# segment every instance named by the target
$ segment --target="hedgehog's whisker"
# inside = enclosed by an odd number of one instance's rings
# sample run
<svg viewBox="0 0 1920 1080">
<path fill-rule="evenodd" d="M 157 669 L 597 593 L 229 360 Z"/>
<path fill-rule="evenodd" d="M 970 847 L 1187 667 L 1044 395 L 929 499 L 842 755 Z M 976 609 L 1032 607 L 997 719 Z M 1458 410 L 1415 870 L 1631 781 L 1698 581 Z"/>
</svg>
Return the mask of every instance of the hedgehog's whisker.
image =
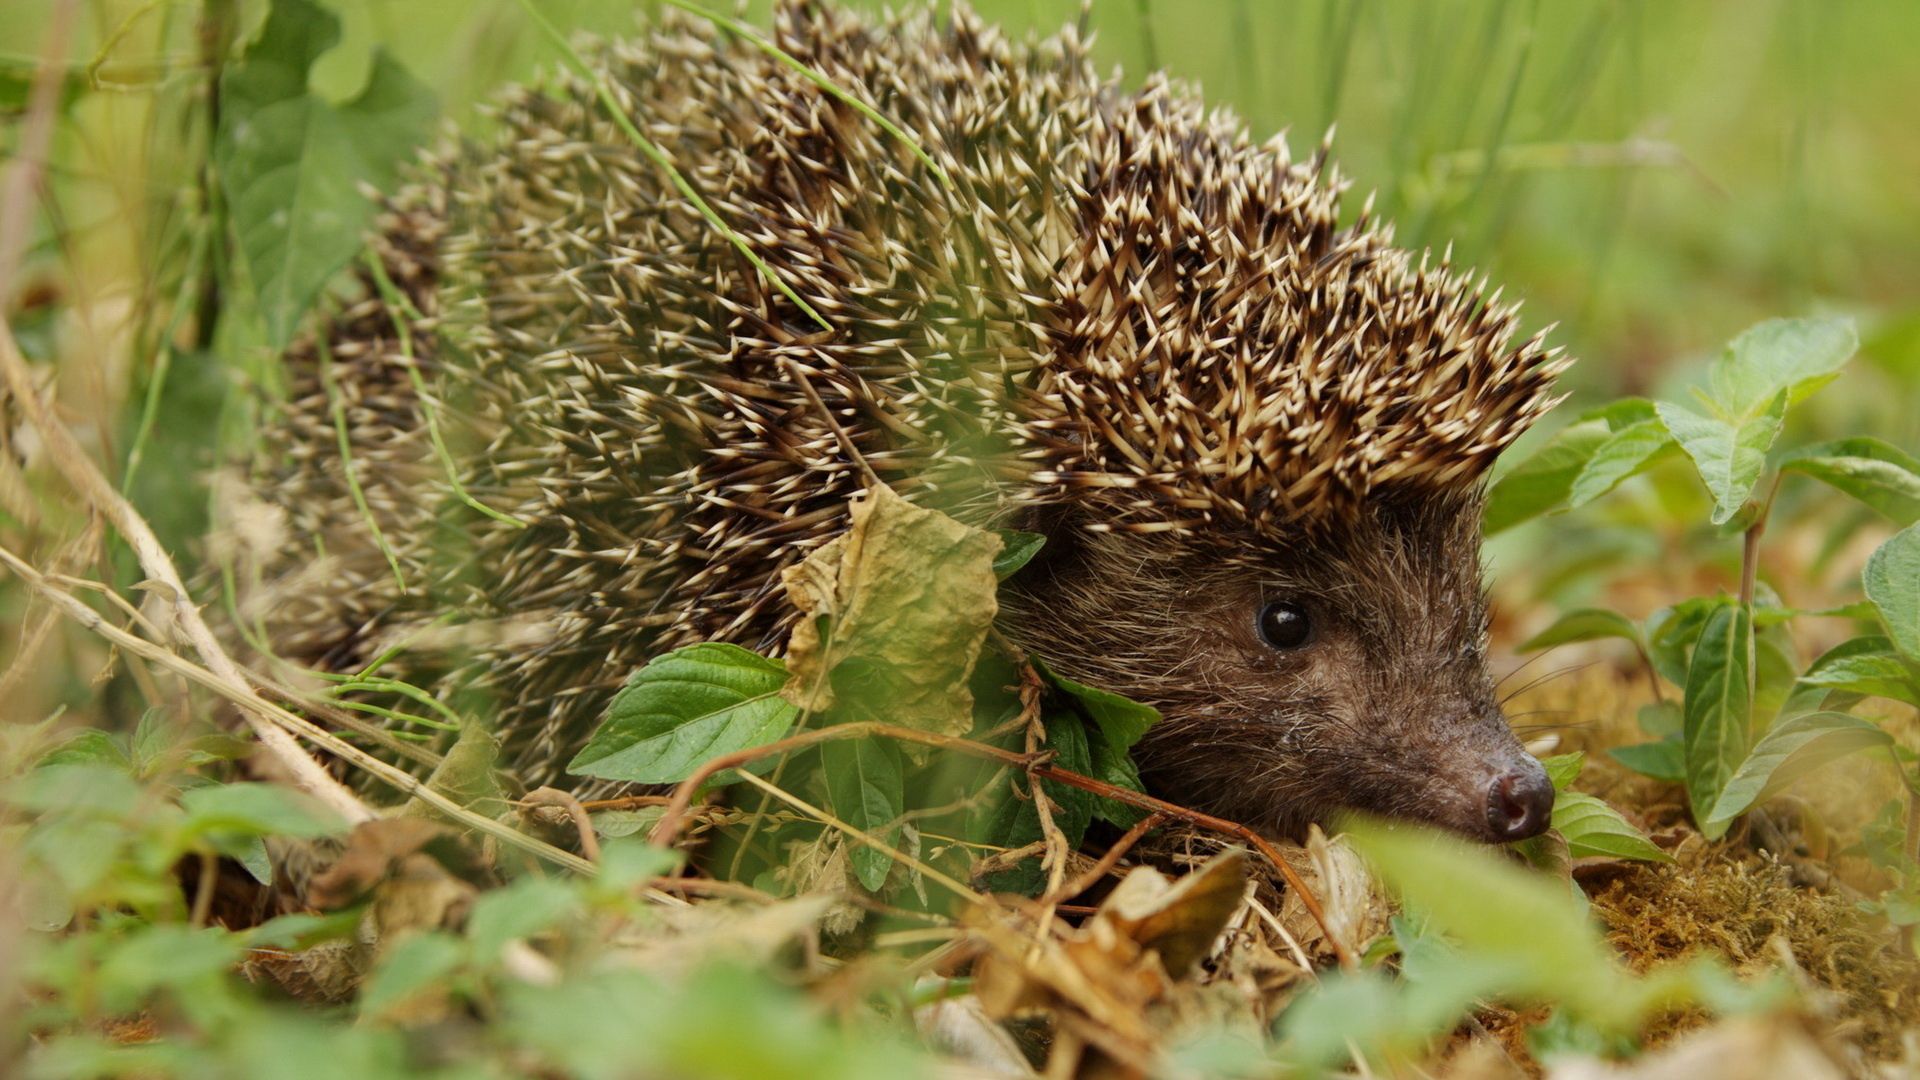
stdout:
<svg viewBox="0 0 1920 1080">
<path fill-rule="evenodd" d="M 1578 664 L 1570 665 L 1546 673 L 1528 682 L 1498 699 L 1501 706 L 1523 694 L 1554 679 L 1583 670 L 1591 666 L 1598 661 L 1589 661 Z"/>
</svg>

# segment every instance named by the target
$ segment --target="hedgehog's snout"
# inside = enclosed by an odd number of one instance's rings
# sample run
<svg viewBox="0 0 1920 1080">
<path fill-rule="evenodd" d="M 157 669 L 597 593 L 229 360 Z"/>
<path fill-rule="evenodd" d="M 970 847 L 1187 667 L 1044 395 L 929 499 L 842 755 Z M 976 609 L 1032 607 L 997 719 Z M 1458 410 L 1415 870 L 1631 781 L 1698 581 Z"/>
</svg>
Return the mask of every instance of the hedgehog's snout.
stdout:
<svg viewBox="0 0 1920 1080">
<path fill-rule="evenodd" d="M 1545 832 L 1551 818 L 1555 792 L 1543 766 L 1531 756 L 1523 756 L 1520 760 L 1499 773 L 1488 786 L 1485 804 L 1485 820 L 1490 837 L 1497 842 L 1511 842 L 1527 839 Z"/>
<path fill-rule="evenodd" d="M 1461 725 L 1439 725 L 1442 731 L 1451 728 L 1455 735 L 1428 749 L 1434 755 L 1424 764 L 1433 770 L 1428 781 L 1428 813 L 1421 815 L 1446 828 L 1491 843 L 1510 843 L 1540 835 L 1549 827 L 1556 793 L 1543 765 L 1517 741 L 1499 709 L 1476 710 L 1473 719 Z"/>
</svg>

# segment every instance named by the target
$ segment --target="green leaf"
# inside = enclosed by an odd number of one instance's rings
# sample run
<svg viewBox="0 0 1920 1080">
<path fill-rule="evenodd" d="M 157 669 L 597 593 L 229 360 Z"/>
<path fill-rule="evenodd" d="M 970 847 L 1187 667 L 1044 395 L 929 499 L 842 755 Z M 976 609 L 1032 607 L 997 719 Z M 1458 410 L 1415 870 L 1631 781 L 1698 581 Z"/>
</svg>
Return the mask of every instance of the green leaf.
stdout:
<svg viewBox="0 0 1920 1080">
<path fill-rule="evenodd" d="M 1022 568 L 1039 552 L 1046 542 L 1046 536 L 1035 533 L 1004 529 L 995 531 L 1001 541 L 1001 552 L 992 559 L 992 570 L 998 580 L 1004 581 Z"/>
<path fill-rule="evenodd" d="M 1662 739 L 1681 739 L 1684 729 L 1684 714 L 1679 703 L 1663 700 L 1642 706 L 1636 712 L 1636 723 L 1640 730 L 1650 736 Z"/>
<path fill-rule="evenodd" d="M 683 861 L 684 855 L 680 850 L 655 846 L 640 839 L 614 838 L 603 844 L 599 874 L 587 886 L 603 897 L 630 898 L 642 883 L 671 872 Z"/>
<path fill-rule="evenodd" d="M 1578 508 L 1605 494 L 1622 482 L 1654 465 L 1664 453 L 1674 447 L 1674 440 L 1663 423 L 1657 417 L 1637 422 L 1614 432 L 1596 448 L 1570 486 L 1567 502 L 1569 509 Z"/>
<path fill-rule="evenodd" d="M 1733 340 L 1709 370 L 1711 397 L 1729 417 L 1749 417 L 1776 395 L 1785 394 L 1789 403 L 1798 402 L 1833 378 L 1859 347 L 1857 335 L 1850 320 L 1831 318 L 1774 319 L 1753 326 Z"/>
<path fill-rule="evenodd" d="M 467 921 L 466 934 L 471 952 L 479 963 L 490 965 L 499 962 L 504 947 L 513 940 L 529 938 L 548 930 L 579 908 L 580 898 L 576 890 L 558 880 L 543 878 L 521 878 L 501 888 L 486 891 L 476 898 Z"/>
<path fill-rule="evenodd" d="M 674 783 L 685 779 L 710 758 L 779 740 L 788 732 L 799 711 L 779 695 L 787 675 L 784 665 L 728 643 L 701 643 L 656 658 L 635 674 L 610 703 L 605 722 L 568 766 L 569 773 L 640 783 Z"/>
<path fill-rule="evenodd" d="M 1642 422 L 1657 418 L 1657 413 L 1654 404 L 1651 400 L 1639 397 L 1624 397 L 1588 410 L 1579 416 L 1579 421 L 1598 420 L 1604 422 L 1610 432 L 1617 433 Z"/>
<path fill-rule="evenodd" d="M 1611 638 L 1624 639 L 1643 649 L 1645 644 L 1641 631 L 1634 622 L 1611 610 L 1590 608 L 1574 610 L 1559 617 L 1553 624 L 1518 647 L 1519 652 L 1531 652 L 1563 644 Z"/>
<path fill-rule="evenodd" d="M 442 989 L 449 976 L 462 964 L 467 952 L 461 939 L 440 931 L 425 931 L 408 935 L 391 944 L 384 952 L 360 993 L 359 1010 L 362 1017 L 376 1017 L 400 1007 L 419 995 Z"/>
<path fill-rule="evenodd" d="M 1083 712 L 1096 723 L 1114 749 L 1125 754 L 1160 717 L 1158 710 L 1151 706 L 1136 702 L 1117 694 L 1086 685 L 1056 674 L 1036 657 L 1030 659 L 1037 671 L 1053 686 L 1066 693 Z"/>
<path fill-rule="evenodd" d="M 1555 791 L 1562 791 L 1571 785 L 1578 777 L 1584 765 L 1585 753 L 1579 751 L 1542 758 L 1541 763 L 1545 769 Z"/>
<path fill-rule="evenodd" d="M 0 802 L 31 812 L 44 814 L 80 810 L 101 817 L 121 818 L 131 814 L 146 797 L 139 785 L 122 768 L 100 764 L 60 762 L 48 764 L 0 784 Z"/>
<path fill-rule="evenodd" d="M 1127 752 L 1115 749 L 1097 725 L 1087 732 L 1091 762 L 1091 776 L 1126 790 L 1141 793 L 1145 791 L 1136 765 Z M 1123 828 L 1129 828 L 1145 817 L 1146 811 L 1110 798 L 1095 797 L 1092 816 Z"/>
<path fill-rule="evenodd" d="M 1708 839 L 1717 839 L 1726 830 L 1726 822 L 1714 822 L 1706 816 L 1746 755 L 1750 718 L 1748 668 L 1752 645 L 1752 629 L 1748 613 L 1740 605 L 1728 603 L 1714 611 L 1703 628 L 1688 671 L 1684 709 L 1687 792 L 1695 817 Z"/>
<path fill-rule="evenodd" d="M 1686 764 L 1684 744 L 1675 738 L 1611 748 L 1607 751 L 1608 755 L 1625 767 L 1653 779 L 1674 783 L 1682 783 L 1686 775 Z"/>
<path fill-rule="evenodd" d="M 1686 683 L 1688 659 L 1701 629 L 1713 611 L 1729 601 L 1724 597 L 1695 597 L 1651 614 L 1646 621 L 1645 634 L 1650 658 L 1657 672 L 1671 683 L 1682 686 Z"/>
<path fill-rule="evenodd" d="M 1864 592 L 1878 611 L 1896 647 L 1909 658 L 1920 659 L 1920 524 L 1906 528 L 1891 538 L 1869 557 L 1863 576 Z"/>
<path fill-rule="evenodd" d="M 306 0 L 274 0 L 259 37 L 220 79 L 220 126 L 213 153 L 236 237 L 245 258 L 272 349 L 283 347 L 328 281 L 354 257 L 376 209 L 359 191 L 359 185 L 391 186 L 399 163 L 413 155 L 428 135 L 437 109 L 431 94 L 382 51 L 375 51 L 368 83 L 357 98 L 336 106 L 308 90 L 309 69 L 341 38 L 337 17 Z"/>
<path fill-rule="evenodd" d="M 297 912 L 280 915 L 246 931 L 240 938 L 248 948 L 273 948 L 291 950 L 304 950 L 328 941 L 348 941 L 354 939 L 361 927 L 366 912 L 362 907 L 355 906 L 324 914 Z"/>
<path fill-rule="evenodd" d="M 1796 684 L 1795 699 L 1800 701 L 1802 690 L 1816 691 L 1821 699 L 1828 693 L 1839 692 L 1855 695 L 1883 697 L 1920 708 L 1920 666 L 1899 654 L 1888 638 L 1876 634 L 1849 639 L 1820 656 L 1801 676 Z"/>
<path fill-rule="evenodd" d="M 204 980 L 216 979 L 241 958 L 243 939 L 220 928 L 193 929 L 183 925 L 156 925 L 144 927 L 115 945 L 104 959 L 97 977 L 116 1010 L 130 1009 L 150 991 L 163 987 L 189 987 Z"/>
<path fill-rule="evenodd" d="M 903 769 L 899 749 L 890 740 L 871 737 L 827 742 L 820 747 L 832 812 L 839 818 L 879 840 L 891 844 L 897 834 L 905 800 Z M 877 892 L 884 884 L 895 862 L 884 853 L 864 843 L 848 839 L 848 856 L 854 876 L 867 891 Z"/>
<path fill-rule="evenodd" d="M 1784 719 L 1761 738 L 1725 785 L 1706 820 L 1723 825 L 1807 773 L 1834 759 L 1860 750 L 1892 745 L 1893 739 L 1877 725 L 1841 712 L 1818 712 Z"/>
<path fill-rule="evenodd" d="M 246 837 L 269 836 L 308 838 L 332 835 L 345 831 L 346 822 L 326 806 L 299 792 L 271 784 L 245 782 L 207 785 L 184 792 L 179 801 L 186 814 L 185 828 L 190 835 L 239 834 Z"/>
<path fill-rule="evenodd" d="M 1516 1000 L 1561 1000 L 1590 1016 L 1625 1019 L 1636 1006 L 1632 986 L 1595 928 L 1561 882 L 1515 864 L 1504 854 L 1431 831 L 1398 823 L 1390 825 L 1362 819 L 1347 822 L 1342 829 L 1393 892 L 1457 945 L 1462 955 L 1503 966 L 1505 990 Z"/>
<path fill-rule="evenodd" d="M 1574 423 L 1559 432 L 1532 454 L 1502 475 L 1490 489 L 1484 521 L 1484 533 L 1491 535 L 1558 508 L 1563 504 L 1573 484 L 1595 451 L 1611 437 L 1607 425 L 1597 420 Z"/>
<path fill-rule="evenodd" d="M 1796 449 L 1780 459 L 1779 470 L 1812 476 L 1853 497 L 1903 527 L 1920 521 L 1920 460 L 1881 440 L 1873 437 L 1855 437 Z"/>
<path fill-rule="evenodd" d="M 1567 842 L 1569 855 L 1573 857 L 1597 856 L 1671 863 L 1671 858 L 1623 818 L 1616 810 L 1599 798 L 1581 792 L 1563 791 L 1557 795 L 1552 814 L 1552 828 L 1560 833 Z"/>
<path fill-rule="evenodd" d="M 1686 407 L 1665 401 L 1655 403 L 1662 422 L 1694 463 L 1699 474 L 1715 501 L 1711 522 L 1722 525 L 1743 507 L 1766 464 L 1766 454 L 1779 432 L 1786 408 L 1787 392 L 1783 390 L 1776 394 L 1758 414 L 1732 419 L 1702 415 Z"/>
<path fill-rule="evenodd" d="M 664 806 L 648 806 L 633 810 L 605 810 L 593 812 L 590 816 L 595 832 L 604 840 L 651 834 L 652 830 L 664 816 Z"/>
<path fill-rule="evenodd" d="M 132 762 L 123 740 L 110 733 L 96 729 L 82 729 L 43 755 L 35 765 L 39 768 L 63 765 L 88 765 L 125 770 L 132 769 Z"/>
</svg>

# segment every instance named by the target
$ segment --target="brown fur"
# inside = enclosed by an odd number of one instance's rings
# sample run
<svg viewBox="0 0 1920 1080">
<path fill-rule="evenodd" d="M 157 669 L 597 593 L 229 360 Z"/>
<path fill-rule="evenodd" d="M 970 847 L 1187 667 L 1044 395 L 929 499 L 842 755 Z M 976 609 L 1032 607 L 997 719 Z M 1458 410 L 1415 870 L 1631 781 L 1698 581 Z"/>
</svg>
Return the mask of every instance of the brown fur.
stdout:
<svg viewBox="0 0 1920 1080">
<path fill-rule="evenodd" d="M 1420 819 L 1478 836 L 1485 828 L 1487 787 L 1496 774 L 1526 762 L 1494 699 L 1484 654 L 1486 617 L 1478 567 L 1479 499 L 1467 494 L 1399 507 L 1379 506 L 1336 533 L 1279 539 L 1255 535 L 1139 537 L 1054 528 L 1060 542 L 1004 589 L 1008 632 L 1064 675 L 1157 705 L 1164 716 L 1138 750 L 1145 779 L 1160 794 L 1282 832 L 1293 832 L 1344 807 Z M 1276 651 L 1259 638 L 1256 614 L 1273 599 L 1305 606 L 1316 624 L 1314 639 L 1298 650 Z"/>
</svg>

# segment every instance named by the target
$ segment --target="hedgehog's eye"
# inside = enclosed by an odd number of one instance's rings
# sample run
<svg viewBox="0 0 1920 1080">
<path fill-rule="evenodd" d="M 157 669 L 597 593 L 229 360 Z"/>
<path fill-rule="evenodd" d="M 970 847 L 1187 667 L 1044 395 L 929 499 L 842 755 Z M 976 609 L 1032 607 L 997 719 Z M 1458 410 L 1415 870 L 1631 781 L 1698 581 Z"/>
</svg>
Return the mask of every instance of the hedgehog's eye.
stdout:
<svg viewBox="0 0 1920 1080">
<path fill-rule="evenodd" d="M 1312 639 L 1313 633 L 1312 621 L 1303 607 L 1283 600 L 1266 604 L 1259 613 L 1258 624 L 1261 636 L 1268 645 L 1278 650 L 1290 650 L 1302 647 Z"/>
</svg>

